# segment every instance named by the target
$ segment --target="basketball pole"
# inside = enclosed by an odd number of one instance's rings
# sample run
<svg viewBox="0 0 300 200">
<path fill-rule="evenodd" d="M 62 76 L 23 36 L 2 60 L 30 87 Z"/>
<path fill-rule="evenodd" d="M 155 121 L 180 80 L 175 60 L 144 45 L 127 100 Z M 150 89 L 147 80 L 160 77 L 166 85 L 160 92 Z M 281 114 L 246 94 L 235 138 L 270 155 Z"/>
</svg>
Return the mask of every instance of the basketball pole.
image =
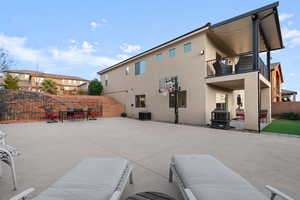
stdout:
<svg viewBox="0 0 300 200">
<path fill-rule="evenodd" d="M 174 82 L 175 89 L 175 93 L 174 91 L 175 95 L 175 103 L 174 110 L 175 118 L 175 122 L 173 123 L 178 124 L 178 117 L 179 119 L 178 112 L 178 88 L 179 90 L 178 85 L 178 80 L 176 76 L 174 79 L 175 84 Z"/>
</svg>

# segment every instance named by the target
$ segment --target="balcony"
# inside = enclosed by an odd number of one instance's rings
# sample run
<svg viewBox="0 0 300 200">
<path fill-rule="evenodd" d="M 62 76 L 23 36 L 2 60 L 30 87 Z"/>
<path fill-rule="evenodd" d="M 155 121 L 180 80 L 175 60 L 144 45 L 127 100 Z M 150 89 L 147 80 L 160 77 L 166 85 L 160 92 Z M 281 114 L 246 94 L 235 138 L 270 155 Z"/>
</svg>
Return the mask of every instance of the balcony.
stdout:
<svg viewBox="0 0 300 200">
<path fill-rule="evenodd" d="M 261 58 L 259 58 L 258 67 L 258 69 L 254 69 L 252 63 L 252 55 L 247 55 L 243 56 L 239 56 L 241 57 L 215 59 L 207 61 L 207 78 L 218 77 L 230 75 L 246 73 L 250 72 L 259 71 L 268 81 L 269 79 L 269 73 L 268 66 L 264 64 L 264 63 Z"/>
</svg>

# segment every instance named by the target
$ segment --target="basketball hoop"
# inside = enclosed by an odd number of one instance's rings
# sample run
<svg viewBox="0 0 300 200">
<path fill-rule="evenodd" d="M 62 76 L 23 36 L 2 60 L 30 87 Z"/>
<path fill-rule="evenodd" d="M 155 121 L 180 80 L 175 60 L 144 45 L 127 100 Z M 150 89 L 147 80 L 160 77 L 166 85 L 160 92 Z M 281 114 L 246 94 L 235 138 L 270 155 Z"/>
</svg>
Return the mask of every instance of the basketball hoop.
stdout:
<svg viewBox="0 0 300 200">
<path fill-rule="evenodd" d="M 169 93 L 174 91 L 175 89 L 175 81 L 174 83 L 175 78 L 173 77 L 169 78 L 164 78 L 160 79 L 159 84 L 159 93 L 165 96 L 167 96 Z"/>
</svg>

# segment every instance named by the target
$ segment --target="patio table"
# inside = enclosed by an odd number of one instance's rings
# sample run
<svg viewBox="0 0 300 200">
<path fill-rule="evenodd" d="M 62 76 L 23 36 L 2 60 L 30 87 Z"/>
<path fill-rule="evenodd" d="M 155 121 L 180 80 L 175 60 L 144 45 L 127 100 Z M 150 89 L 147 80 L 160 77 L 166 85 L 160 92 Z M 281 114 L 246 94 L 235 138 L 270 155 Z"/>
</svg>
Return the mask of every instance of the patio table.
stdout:
<svg viewBox="0 0 300 200">
<path fill-rule="evenodd" d="M 63 123 L 65 116 L 69 116 L 67 115 L 69 114 L 73 115 L 77 113 L 81 113 L 83 114 L 83 118 L 81 119 L 85 119 L 84 118 L 88 120 L 88 111 L 86 110 L 80 110 L 82 111 L 74 110 L 65 110 L 63 111 L 59 111 L 59 121 L 61 121 Z"/>
<path fill-rule="evenodd" d="M 148 191 L 150 192 L 145 192 L 137 193 L 133 195 L 128 197 L 126 200 L 176 200 L 176 199 L 172 197 L 167 194 L 159 192 L 158 192 Z"/>
</svg>

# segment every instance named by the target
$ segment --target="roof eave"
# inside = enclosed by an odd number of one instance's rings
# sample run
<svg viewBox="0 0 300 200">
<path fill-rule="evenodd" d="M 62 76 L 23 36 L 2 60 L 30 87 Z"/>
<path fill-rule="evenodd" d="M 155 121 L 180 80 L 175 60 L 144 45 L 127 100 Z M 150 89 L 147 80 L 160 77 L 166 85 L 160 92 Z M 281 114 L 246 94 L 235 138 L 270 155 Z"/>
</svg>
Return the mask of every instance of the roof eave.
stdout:
<svg viewBox="0 0 300 200">
<path fill-rule="evenodd" d="M 277 8 L 279 6 L 279 2 L 278 1 L 276 2 L 262 7 L 245 13 L 231 18 L 220 22 L 215 24 L 211 25 L 211 28 L 215 28 L 219 26 L 224 25 L 243 18 L 246 17 L 250 16 L 259 12 L 273 8 Z"/>
</svg>

